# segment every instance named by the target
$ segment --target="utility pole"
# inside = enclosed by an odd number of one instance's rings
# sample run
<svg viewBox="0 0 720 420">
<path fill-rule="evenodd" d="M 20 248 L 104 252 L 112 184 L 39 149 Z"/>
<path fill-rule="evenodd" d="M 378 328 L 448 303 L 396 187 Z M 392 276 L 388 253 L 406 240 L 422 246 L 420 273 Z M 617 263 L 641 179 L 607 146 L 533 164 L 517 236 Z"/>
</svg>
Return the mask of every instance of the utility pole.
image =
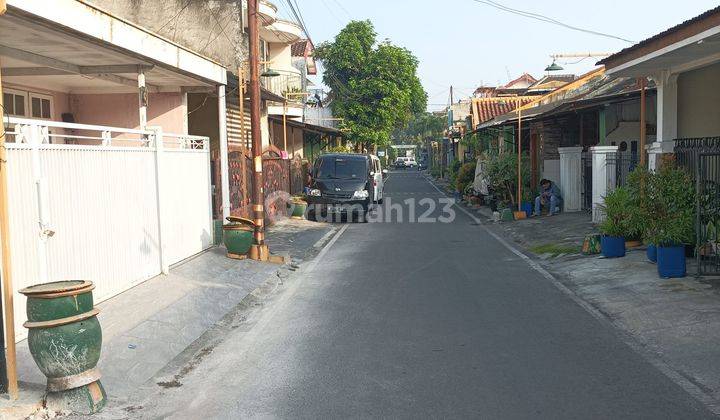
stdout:
<svg viewBox="0 0 720 420">
<path fill-rule="evenodd" d="M 253 242 L 249 254 L 250 259 L 261 261 L 268 261 L 272 263 L 284 263 L 284 257 L 271 255 L 268 247 L 265 243 L 264 214 L 264 201 L 262 153 L 261 122 L 261 100 L 259 59 L 260 53 L 259 43 L 260 45 L 258 22 L 258 14 L 259 0 L 248 0 L 248 23 L 250 76 L 249 91 L 253 165 L 253 203 L 252 208 L 255 227 L 254 228 Z"/>
<path fill-rule="evenodd" d="M 241 174 L 241 180 L 243 188 L 246 188 L 247 184 L 246 173 L 246 150 L 248 145 L 245 124 L 245 112 L 244 108 L 245 90 L 245 86 L 244 65 L 240 65 L 238 68 L 238 95 L 239 101 L 240 123 L 242 144 L 240 150 L 241 156 L 240 160 Z M 246 196 L 243 196 L 242 201 L 246 200 Z"/>
<path fill-rule="evenodd" d="M 5 123 L 4 119 L 5 111 L 2 95 L 2 81 L 0 75 L 0 119 L 2 132 L 0 132 L 0 248 L 2 256 L 2 276 L 3 296 L 2 307 L 5 316 L 4 335 L 7 352 L 2 361 L 5 365 L 6 377 L 2 381 L 2 386 L 6 385 L 11 399 L 15 401 L 18 397 L 18 388 L 16 364 L 16 352 L 15 339 L 12 270 L 11 250 L 9 232 L 9 221 L 7 187 L 7 163 Z M 6 0 L 0 0 L 0 16 L 6 12 Z"/>
<path fill-rule="evenodd" d="M 454 102 L 453 91 L 453 87 L 451 84 L 450 89 L 450 104 L 451 106 Z"/>
<path fill-rule="evenodd" d="M 254 231 L 254 240 L 250 252 L 250 258 L 254 260 L 267 261 L 269 257 L 269 251 L 265 241 L 264 218 L 264 201 L 263 178 L 261 127 L 260 123 L 261 111 L 260 102 L 261 98 L 259 74 L 259 41 L 258 18 L 257 12 L 259 0 L 248 0 L 248 24 L 249 46 L 250 81 L 249 91 L 253 165 L 253 200 L 252 209 L 255 226 Z"/>
</svg>

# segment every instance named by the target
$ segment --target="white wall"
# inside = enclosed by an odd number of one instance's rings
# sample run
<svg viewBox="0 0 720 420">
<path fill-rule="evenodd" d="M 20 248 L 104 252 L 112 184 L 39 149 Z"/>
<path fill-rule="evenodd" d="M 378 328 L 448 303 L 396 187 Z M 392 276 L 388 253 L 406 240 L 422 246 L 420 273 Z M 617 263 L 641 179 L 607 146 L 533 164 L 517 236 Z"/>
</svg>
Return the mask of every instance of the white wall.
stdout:
<svg viewBox="0 0 720 420">
<path fill-rule="evenodd" d="M 47 281 L 74 279 L 91 280 L 96 284 L 95 297 L 97 303 L 161 273 L 162 268 L 159 232 L 158 191 L 154 149 L 146 147 L 133 148 L 42 144 L 39 151 L 41 172 L 47 186 L 44 200 L 48 227 L 56 233 L 46 241 Z M 209 158 L 207 150 L 176 150 L 162 152 L 162 182 L 164 238 L 166 262 L 172 264 L 208 248 L 212 242 Z M 42 282 L 38 221 L 38 200 L 33 173 L 32 148 L 27 144 L 9 144 L 8 157 L 9 205 L 14 287 L 16 338 L 23 339 L 27 331 L 21 324 L 26 320 L 24 296 L 18 293 L 19 289 Z"/>
</svg>

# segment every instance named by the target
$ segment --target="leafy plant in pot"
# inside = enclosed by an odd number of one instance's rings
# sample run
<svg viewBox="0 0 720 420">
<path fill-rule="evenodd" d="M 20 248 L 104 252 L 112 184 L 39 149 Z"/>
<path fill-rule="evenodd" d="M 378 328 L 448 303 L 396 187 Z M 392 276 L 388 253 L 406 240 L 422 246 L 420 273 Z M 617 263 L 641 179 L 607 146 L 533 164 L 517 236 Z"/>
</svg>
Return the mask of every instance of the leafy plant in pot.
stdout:
<svg viewBox="0 0 720 420">
<path fill-rule="evenodd" d="M 647 245 L 647 249 L 646 254 L 649 261 L 656 262 L 656 245 L 648 240 L 649 221 L 653 216 L 654 213 L 653 206 L 655 202 L 656 193 L 650 180 L 653 174 L 643 167 L 638 166 L 629 174 L 626 186 L 630 191 L 633 202 L 631 210 L 634 213 L 631 219 L 630 226 L 632 233 L 628 234 L 628 239 L 632 241 L 644 241 Z"/>
<path fill-rule="evenodd" d="M 648 220 L 646 234 L 647 240 L 657 246 L 657 255 L 658 275 L 663 278 L 671 278 L 684 277 L 686 273 L 685 244 L 693 244 L 695 237 L 695 191 L 691 177 L 686 171 L 671 164 L 666 164 L 649 178 L 649 187 L 654 193 L 651 210 L 653 215 Z"/>
<path fill-rule="evenodd" d="M 488 152 L 482 157 L 485 162 L 485 175 L 490 186 L 497 196 L 499 201 L 508 202 L 510 207 L 514 210 L 518 210 L 518 201 L 523 197 L 516 197 L 517 193 L 517 180 L 518 158 L 516 153 L 508 152 L 504 153 Z M 529 191 L 531 187 L 529 184 L 531 178 L 530 163 L 530 159 L 528 154 L 523 154 L 521 161 L 521 166 L 523 185 L 523 191 Z"/>
<path fill-rule="evenodd" d="M 720 203 L 717 199 L 720 194 L 720 184 L 714 181 L 705 180 L 701 187 L 701 193 L 697 198 L 703 210 L 699 216 L 701 229 L 698 233 L 699 242 L 697 245 L 697 251 L 700 257 L 713 256 L 720 253 Z"/>
<path fill-rule="evenodd" d="M 625 256 L 625 235 L 634 234 L 637 228 L 633 225 L 635 216 L 633 208 L 633 198 L 629 189 L 625 187 L 619 187 L 609 193 L 604 198 L 604 203 L 601 207 L 605 218 L 599 227 L 602 234 L 601 241 L 602 254 L 607 258 L 615 258 Z"/>
</svg>

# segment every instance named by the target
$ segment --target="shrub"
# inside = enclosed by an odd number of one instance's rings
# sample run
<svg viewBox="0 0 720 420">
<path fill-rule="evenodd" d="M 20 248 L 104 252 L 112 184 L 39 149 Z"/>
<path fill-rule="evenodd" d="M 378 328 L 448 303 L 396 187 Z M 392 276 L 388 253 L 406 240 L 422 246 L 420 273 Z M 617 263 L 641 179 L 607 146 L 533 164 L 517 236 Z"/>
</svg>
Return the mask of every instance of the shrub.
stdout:
<svg viewBox="0 0 720 420">
<path fill-rule="evenodd" d="M 456 186 L 458 192 L 463 193 L 468 185 L 472 184 L 474 180 L 475 176 L 475 171 L 476 165 L 473 163 L 464 163 L 460 168 L 456 180 Z"/>
<path fill-rule="evenodd" d="M 646 233 L 649 227 L 648 223 L 653 213 L 652 207 L 656 199 L 656 194 L 651 181 L 652 174 L 646 168 L 637 166 L 629 175 L 626 187 L 630 194 L 631 200 L 630 206 L 628 210 L 627 232 L 624 236 L 630 239 L 646 239 Z"/>
<path fill-rule="evenodd" d="M 508 202 L 512 205 L 517 205 L 516 194 L 517 196 L 517 166 L 518 158 L 516 153 L 498 153 L 492 152 L 484 155 L 483 159 L 486 161 L 485 170 L 485 175 L 488 182 L 495 192 L 499 199 L 499 201 Z M 523 191 L 531 191 L 530 185 L 531 172 L 530 167 L 529 156 L 525 153 L 522 157 L 521 173 L 523 181 Z"/>
<path fill-rule="evenodd" d="M 611 236 L 630 237 L 631 232 L 629 230 L 633 223 L 634 213 L 632 209 L 633 203 L 633 197 L 629 188 L 625 187 L 617 187 L 616 189 L 607 194 L 604 198 L 604 204 L 600 207 L 604 213 L 605 219 L 600 225 L 600 230 L 604 235 Z"/>
<path fill-rule="evenodd" d="M 695 189 L 690 175 L 684 170 L 672 164 L 666 164 L 648 178 L 648 193 L 652 195 L 648 201 L 648 216 L 646 230 L 646 237 L 649 242 L 661 246 L 675 246 L 683 244 L 693 244 L 695 240 Z"/>
</svg>

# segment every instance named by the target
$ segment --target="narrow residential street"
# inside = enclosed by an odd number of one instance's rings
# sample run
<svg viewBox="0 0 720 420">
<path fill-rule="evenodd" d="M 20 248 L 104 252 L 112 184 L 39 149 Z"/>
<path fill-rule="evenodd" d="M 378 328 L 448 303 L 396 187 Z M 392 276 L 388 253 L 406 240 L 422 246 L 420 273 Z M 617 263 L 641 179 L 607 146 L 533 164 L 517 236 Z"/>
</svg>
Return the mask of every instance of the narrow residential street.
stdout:
<svg viewBox="0 0 720 420">
<path fill-rule="evenodd" d="M 346 223 L 315 260 L 305 263 L 280 293 L 259 310 L 254 321 L 237 327 L 218 345 L 185 370 L 175 385 L 146 390 L 144 404 L 112 408 L 138 418 L 239 418 L 260 417 L 305 418 L 391 417 L 506 418 L 711 418 L 702 405 L 625 343 L 619 334 L 584 309 L 457 207 L 453 223 L 408 223 L 408 205 L 404 205 L 403 223 Z M 405 200 L 444 197 L 419 171 L 392 172 L 387 182 L 385 207 Z M 419 217 L 428 205 L 415 205 L 415 215 Z M 441 217 L 444 205 L 439 205 L 431 217 Z"/>
</svg>

